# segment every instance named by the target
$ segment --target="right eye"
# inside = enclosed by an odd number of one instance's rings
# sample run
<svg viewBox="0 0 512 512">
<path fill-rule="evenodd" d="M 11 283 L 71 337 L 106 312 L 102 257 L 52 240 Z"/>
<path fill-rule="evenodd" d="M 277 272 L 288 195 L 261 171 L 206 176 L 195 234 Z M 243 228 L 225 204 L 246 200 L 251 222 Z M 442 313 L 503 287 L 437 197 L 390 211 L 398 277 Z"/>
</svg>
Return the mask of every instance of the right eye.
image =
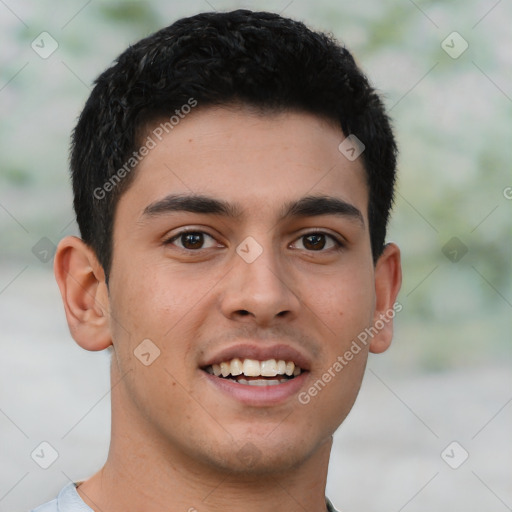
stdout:
<svg viewBox="0 0 512 512">
<path fill-rule="evenodd" d="M 164 242 L 167 245 L 175 245 L 181 249 L 195 251 L 215 247 L 217 243 L 213 237 L 203 231 L 183 230 Z M 209 240 L 212 240 L 207 247 L 203 245 Z"/>
</svg>

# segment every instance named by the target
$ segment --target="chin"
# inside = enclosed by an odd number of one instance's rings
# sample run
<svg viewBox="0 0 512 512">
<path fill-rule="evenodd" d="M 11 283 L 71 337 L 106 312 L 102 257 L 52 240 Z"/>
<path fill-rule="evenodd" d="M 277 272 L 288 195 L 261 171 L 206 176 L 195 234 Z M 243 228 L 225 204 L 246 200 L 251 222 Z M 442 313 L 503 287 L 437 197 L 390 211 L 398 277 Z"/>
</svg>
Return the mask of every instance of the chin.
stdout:
<svg viewBox="0 0 512 512">
<path fill-rule="evenodd" d="M 215 453 L 211 453 L 201 460 L 208 460 L 215 470 L 227 474 L 252 476 L 256 477 L 269 476 L 288 471 L 300 465 L 310 457 L 315 449 L 313 446 L 305 446 L 303 439 L 293 444 L 281 442 L 278 446 L 263 438 L 256 439 L 252 438 L 226 447 L 222 454 L 216 446 Z M 235 451 L 232 450 L 235 445 Z"/>
</svg>

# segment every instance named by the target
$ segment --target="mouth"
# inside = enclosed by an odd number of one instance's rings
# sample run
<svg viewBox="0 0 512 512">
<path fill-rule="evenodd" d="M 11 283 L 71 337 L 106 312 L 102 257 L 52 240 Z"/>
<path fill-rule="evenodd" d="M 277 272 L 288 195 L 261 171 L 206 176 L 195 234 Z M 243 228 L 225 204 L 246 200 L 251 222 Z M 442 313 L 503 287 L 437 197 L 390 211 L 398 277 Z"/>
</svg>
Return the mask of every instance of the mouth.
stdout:
<svg viewBox="0 0 512 512">
<path fill-rule="evenodd" d="M 219 392 L 223 395 L 245 406 L 256 407 L 271 407 L 283 405 L 292 400 L 308 382 L 311 369 L 311 358 L 301 352 L 290 345 L 284 344 L 267 345 L 263 343 L 255 343 L 250 341 L 226 347 L 216 354 L 207 358 L 200 363 L 198 369 L 202 374 L 209 390 L 214 391 L 215 395 Z"/>
<path fill-rule="evenodd" d="M 299 366 L 293 361 L 280 359 L 270 359 L 261 361 L 254 359 L 248 359 L 232 358 L 234 359 L 224 361 L 203 367 L 202 370 L 211 375 L 218 378 L 242 385 L 263 387 L 268 386 L 278 386 L 289 382 L 302 374 L 306 371 Z"/>
</svg>

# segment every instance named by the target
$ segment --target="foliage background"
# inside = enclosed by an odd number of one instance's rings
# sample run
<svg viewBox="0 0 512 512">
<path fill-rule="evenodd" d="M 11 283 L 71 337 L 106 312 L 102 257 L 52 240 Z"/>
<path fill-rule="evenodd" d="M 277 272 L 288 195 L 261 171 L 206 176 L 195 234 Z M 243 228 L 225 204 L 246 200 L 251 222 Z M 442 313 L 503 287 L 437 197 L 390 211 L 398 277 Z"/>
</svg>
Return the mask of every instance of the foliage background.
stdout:
<svg viewBox="0 0 512 512">
<path fill-rule="evenodd" d="M 350 420 L 341 428 L 328 489 L 342 507 L 399 510 L 424 510 L 425 505 L 442 509 L 450 502 L 458 511 L 478 503 L 487 510 L 503 510 L 512 506 L 512 442 L 504 433 L 511 417 L 512 388 L 510 335 L 512 300 L 511 276 L 512 190 L 512 129 L 511 36 L 512 4 L 507 1 L 375 1 L 348 2 L 331 0 L 257 1 L 192 0 L 187 2 L 79 0 L 67 2 L 0 1 L 0 230 L 0 313 L 4 366 L 0 383 L 0 427 L 6 455 L 0 464 L 0 509 L 27 508 L 54 496 L 66 479 L 88 475 L 100 466 L 108 447 L 108 382 L 106 354 L 88 354 L 75 346 L 67 331 L 50 263 L 37 260 L 32 249 L 44 236 L 55 244 L 65 234 L 78 234 L 71 205 L 67 155 L 69 134 L 90 91 L 92 81 L 126 46 L 180 17 L 204 10 L 228 10 L 241 7 L 277 11 L 333 34 L 351 49 L 360 64 L 383 95 L 392 117 L 400 147 L 398 196 L 389 236 L 402 247 L 404 276 L 394 347 L 386 354 L 370 360 L 369 374 Z M 435 492 L 426 467 L 440 463 L 439 453 L 453 438 L 473 443 L 470 460 L 478 462 L 464 473 L 443 473 L 443 492 Z M 42 438 L 59 447 L 60 466 L 43 471 L 27 456 Z M 49 32 L 60 46 L 48 59 L 40 58 L 30 44 L 43 31 Z M 470 46 L 458 59 L 451 58 L 440 45 L 451 32 L 458 31 Z M 490 417 L 498 430 L 478 448 L 472 436 Z M 80 396 L 80 405 L 63 414 L 59 402 Z M 360 492 L 361 480 L 373 474 L 374 493 Z M 448 259 L 455 237 L 459 240 L 459 262 Z M 419 420 L 436 433 L 437 439 L 425 440 Z M 85 412 L 89 416 L 67 436 L 64 425 L 72 426 Z M 383 422 L 381 436 L 365 422 Z M 407 502 L 428 481 L 430 487 Z M 398 426 L 412 429 L 408 434 L 396 431 Z"/>
</svg>

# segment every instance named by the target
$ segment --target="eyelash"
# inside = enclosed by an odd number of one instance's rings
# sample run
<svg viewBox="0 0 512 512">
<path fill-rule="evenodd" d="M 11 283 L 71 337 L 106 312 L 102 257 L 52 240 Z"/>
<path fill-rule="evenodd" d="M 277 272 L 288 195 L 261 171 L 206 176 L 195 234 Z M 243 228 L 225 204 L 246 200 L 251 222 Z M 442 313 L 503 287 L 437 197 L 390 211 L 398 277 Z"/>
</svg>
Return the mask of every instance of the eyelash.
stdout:
<svg viewBox="0 0 512 512">
<path fill-rule="evenodd" d="M 325 231 L 319 230 L 313 230 L 308 232 L 301 234 L 295 241 L 299 240 L 310 235 L 321 235 L 326 237 L 334 242 L 334 247 L 324 250 L 323 249 L 318 251 L 311 250 L 307 250 L 307 252 L 315 253 L 316 252 L 323 253 L 321 252 L 340 251 L 345 248 L 345 244 L 338 238 L 334 235 Z"/>
<path fill-rule="evenodd" d="M 308 252 L 313 253 L 329 252 L 331 250 L 339 251 L 345 249 L 345 244 L 335 236 L 333 234 L 320 230 L 313 230 L 309 232 L 301 234 L 295 241 L 295 242 L 310 235 L 322 235 L 330 239 L 334 242 L 335 246 L 326 250 L 321 249 L 317 251 L 304 249 Z M 204 231 L 193 229 L 184 229 L 170 238 L 164 241 L 164 245 L 171 245 L 183 236 L 190 233 L 197 234 L 202 234 L 215 240 L 213 236 Z M 177 247 L 181 250 L 189 252 L 198 252 L 205 249 L 202 248 L 198 249 L 188 249 L 181 247 Z"/>
</svg>

